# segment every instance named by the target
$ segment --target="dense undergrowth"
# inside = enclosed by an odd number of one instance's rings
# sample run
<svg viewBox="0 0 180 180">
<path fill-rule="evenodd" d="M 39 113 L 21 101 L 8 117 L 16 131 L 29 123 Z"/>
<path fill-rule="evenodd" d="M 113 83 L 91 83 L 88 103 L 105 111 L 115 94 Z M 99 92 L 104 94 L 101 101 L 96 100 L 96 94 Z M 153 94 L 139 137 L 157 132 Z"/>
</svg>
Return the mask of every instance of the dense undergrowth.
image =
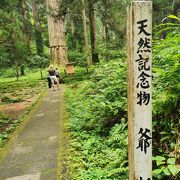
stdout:
<svg viewBox="0 0 180 180">
<path fill-rule="evenodd" d="M 71 155 L 70 159 L 73 179 L 104 179 L 123 180 L 128 179 L 127 141 L 127 97 L 126 62 L 125 57 L 98 64 L 89 72 L 89 76 L 87 80 L 79 81 L 74 80 L 69 86 L 66 96 L 66 102 L 69 115 L 69 130 L 71 133 L 70 147 L 71 145 Z M 180 89 L 179 42 L 179 32 L 177 26 L 172 26 L 168 25 L 168 32 L 164 23 L 156 35 L 163 32 L 162 28 L 165 28 L 166 35 L 166 39 L 162 40 L 154 37 L 153 62 L 153 170 L 153 179 L 170 180 L 178 180 L 180 177 L 180 128 L 180 120 L 179 116 L 180 108 Z"/>
<path fill-rule="evenodd" d="M 123 179 L 127 179 L 127 119 L 125 115 L 127 110 L 126 89 L 126 73 L 123 60 L 119 59 L 118 61 L 101 64 L 93 72 L 90 77 L 91 80 L 84 81 L 81 83 L 70 85 L 71 89 L 67 90 L 67 106 L 70 118 L 70 130 L 72 134 L 71 146 L 73 154 L 71 158 L 73 166 L 73 175 L 74 179 L 118 179 L 119 175 Z"/>
<path fill-rule="evenodd" d="M 168 16 L 170 20 L 173 19 L 175 23 L 168 23 L 162 24 L 156 27 L 155 30 L 153 60 L 153 84 L 154 88 L 153 95 L 153 133 L 154 137 L 153 144 L 154 166 L 154 177 L 158 179 L 169 180 L 180 179 L 180 52 L 179 54 L 180 46 L 180 33 L 179 29 L 180 25 L 180 19 L 172 15 Z M 165 39 L 161 39 L 157 38 L 163 33 L 165 35 Z"/>
</svg>

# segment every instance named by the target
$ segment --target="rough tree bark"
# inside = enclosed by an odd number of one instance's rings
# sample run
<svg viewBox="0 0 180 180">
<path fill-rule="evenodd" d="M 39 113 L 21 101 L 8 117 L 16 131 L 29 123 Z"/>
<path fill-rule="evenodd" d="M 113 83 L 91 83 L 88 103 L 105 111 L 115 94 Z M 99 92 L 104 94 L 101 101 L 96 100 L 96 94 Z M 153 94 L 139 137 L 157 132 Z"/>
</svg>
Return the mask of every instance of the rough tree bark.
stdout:
<svg viewBox="0 0 180 180">
<path fill-rule="evenodd" d="M 32 12 L 34 20 L 34 25 L 35 35 L 36 45 L 37 53 L 38 55 L 42 55 L 43 53 L 43 42 L 41 30 L 41 25 L 39 17 L 39 11 L 38 4 L 38 0 L 33 0 L 32 8 Z"/>
<path fill-rule="evenodd" d="M 75 28 L 74 19 L 71 15 L 71 28 L 72 40 L 72 44 L 74 47 L 74 42 Z"/>
<path fill-rule="evenodd" d="M 88 40 L 87 26 L 86 23 L 86 13 L 84 0 L 82 0 L 82 14 L 83 26 L 84 38 L 85 44 L 85 48 L 87 63 L 89 65 L 93 64 L 92 63 L 90 55 L 89 45 Z"/>
<path fill-rule="evenodd" d="M 107 36 L 106 27 L 104 23 L 102 29 L 103 27 L 103 32 L 102 30 L 103 34 L 102 37 L 103 35 L 103 43 L 106 50 L 107 44 Z"/>
<path fill-rule="evenodd" d="M 107 44 L 108 30 L 108 22 L 107 24 L 108 21 L 106 16 L 107 12 L 107 2 L 108 1 L 104 0 L 103 5 L 104 3 L 104 9 L 103 24 L 103 28 L 102 26 L 103 30 L 102 28 L 103 36 L 102 34 L 103 40 L 103 41 L 105 49 L 107 48 Z"/>
<path fill-rule="evenodd" d="M 30 51 L 30 34 L 28 25 L 28 21 L 26 9 L 25 0 L 19 0 L 20 12 L 21 15 L 23 20 L 23 24 L 24 38 L 28 51 Z"/>
<path fill-rule="evenodd" d="M 99 62 L 97 50 L 97 45 L 96 30 L 95 18 L 94 9 L 94 0 L 89 0 L 89 14 L 90 28 L 91 42 L 92 58 L 92 62 L 95 63 Z"/>
<path fill-rule="evenodd" d="M 67 55 L 66 36 L 65 26 L 66 24 L 64 15 L 59 15 L 58 12 L 58 5 L 59 1 L 57 0 L 46 0 L 47 14 L 48 25 L 49 41 L 52 59 L 51 62 L 53 64 L 62 64 L 63 66 L 68 63 Z"/>
<path fill-rule="evenodd" d="M 103 41 L 105 49 L 107 48 L 107 43 L 109 39 L 108 32 L 108 20 L 106 16 L 104 17 L 103 28 Z"/>
</svg>

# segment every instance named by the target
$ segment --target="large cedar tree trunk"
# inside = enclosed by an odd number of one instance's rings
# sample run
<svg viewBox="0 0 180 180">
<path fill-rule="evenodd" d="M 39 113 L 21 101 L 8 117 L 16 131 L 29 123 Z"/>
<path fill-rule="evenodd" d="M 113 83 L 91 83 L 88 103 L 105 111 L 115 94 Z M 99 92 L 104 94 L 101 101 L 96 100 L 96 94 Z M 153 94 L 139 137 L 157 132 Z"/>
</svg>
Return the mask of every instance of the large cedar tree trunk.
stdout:
<svg viewBox="0 0 180 180">
<path fill-rule="evenodd" d="M 68 63 L 67 55 L 66 36 L 65 25 L 66 27 L 65 16 L 63 15 L 59 15 L 58 12 L 58 5 L 59 1 L 57 0 L 46 0 L 47 14 L 48 25 L 49 41 L 52 59 L 51 62 L 53 64 L 62 64 L 63 66 Z"/>
<path fill-rule="evenodd" d="M 94 0 L 89 0 L 89 14 L 90 28 L 91 42 L 92 58 L 92 62 L 95 63 L 99 62 L 97 50 L 97 45 L 96 30 L 95 18 L 94 9 Z"/>
<path fill-rule="evenodd" d="M 89 65 L 93 64 L 92 63 L 90 55 L 89 45 L 88 40 L 87 26 L 86 23 L 86 13 L 84 0 L 82 0 L 82 14 L 83 26 L 84 38 L 85 44 L 85 48 L 87 63 Z"/>
<path fill-rule="evenodd" d="M 28 21 L 26 9 L 25 0 L 19 0 L 20 11 L 21 17 L 22 15 L 23 24 L 24 38 L 28 51 L 30 51 L 30 34 L 28 25 Z"/>
<path fill-rule="evenodd" d="M 38 1 L 39 0 L 34 0 L 32 6 L 32 12 L 34 20 L 34 25 L 35 35 L 36 45 L 37 53 L 38 55 L 42 55 L 43 53 L 43 42 L 41 30 L 41 25 L 39 17 Z"/>
</svg>

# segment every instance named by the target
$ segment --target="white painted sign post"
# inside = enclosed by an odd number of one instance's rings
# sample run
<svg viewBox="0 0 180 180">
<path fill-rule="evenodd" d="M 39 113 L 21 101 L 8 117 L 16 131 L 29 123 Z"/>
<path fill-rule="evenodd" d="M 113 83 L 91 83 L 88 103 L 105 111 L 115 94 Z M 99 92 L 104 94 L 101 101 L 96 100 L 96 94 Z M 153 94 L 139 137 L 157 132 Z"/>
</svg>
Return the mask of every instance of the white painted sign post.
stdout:
<svg viewBox="0 0 180 180">
<path fill-rule="evenodd" d="M 132 1 L 131 5 L 128 9 L 128 15 L 127 36 L 128 44 L 127 42 L 128 52 L 128 140 L 129 166 L 129 180 L 152 180 L 152 103 L 152 50 L 152 1 Z"/>
</svg>

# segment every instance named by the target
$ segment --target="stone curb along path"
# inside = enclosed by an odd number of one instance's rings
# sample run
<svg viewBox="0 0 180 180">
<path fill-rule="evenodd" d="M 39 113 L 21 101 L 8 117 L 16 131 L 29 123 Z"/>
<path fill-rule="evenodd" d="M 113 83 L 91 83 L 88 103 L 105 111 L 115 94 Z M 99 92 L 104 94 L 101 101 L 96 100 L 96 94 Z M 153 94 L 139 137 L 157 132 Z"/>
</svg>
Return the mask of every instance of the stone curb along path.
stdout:
<svg viewBox="0 0 180 180">
<path fill-rule="evenodd" d="M 53 180 L 57 179 L 58 162 L 59 140 L 60 121 L 63 120 L 63 115 L 59 113 L 62 105 L 64 88 L 62 85 L 60 90 L 56 91 L 49 90 L 36 110 L 19 135 L 14 141 L 3 159 L 0 159 L 0 180 Z"/>
</svg>

